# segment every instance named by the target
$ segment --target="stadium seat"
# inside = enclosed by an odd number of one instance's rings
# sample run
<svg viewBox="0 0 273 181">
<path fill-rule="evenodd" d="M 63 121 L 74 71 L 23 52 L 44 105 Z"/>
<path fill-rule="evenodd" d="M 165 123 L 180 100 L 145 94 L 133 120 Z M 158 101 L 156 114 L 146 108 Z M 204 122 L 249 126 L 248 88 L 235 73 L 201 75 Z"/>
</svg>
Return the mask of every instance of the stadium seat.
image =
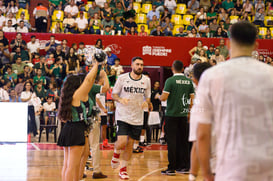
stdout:
<svg viewBox="0 0 273 181">
<path fill-rule="evenodd" d="M 183 15 L 183 24 L 186 25 L 190 25 L 190 20 L 194 18 L 193 17 L 192 15 Z"/>
<path fill-rule="evenodd" d="M 184 26 L 182 25 L 178 25 L 174 26 L 172 33 L 173 31 L 173 35 L 177 35 L 175 34 L 179 33 L 179 28 Z"/>
<path fill-rule="evenodd" d="M 88 4 L 88 3 L 85 5 L 85 11 L 88 12 L 89 9 L 92 6 L 92 4 Z M 88 1 L 89 2 L 89 1 Z"/>
<path fill-rule="evenodd" d="M 25 14 L 25 19 L 28 20 L 29 20 L 29 13 L 27 9 L 24 9 L 20 8 L 17 13 L 16 15 L 16 19 L 19 19 L 22 12 L 26 13 Z"/>
<path fill-rule="evenodd" d="M 230 21 L 232 25 L 234 23 L 238 21 L 239 20 L 239 16 L 230 16 Z M 236 20 L 237 20 L 237 21 L 236 21 Z"/>
<path fill-rule="evenodd" d="M 273 28 L 270 28 L 271 35 L 273 38 Z"/>
<path fill-rule="evenodd" d="M 142 7 L 142 13 L 148 14 L 147 13 L 152 10 L 152 4 L 143 4 Z"/>
<path fill-rule="evenodd" d="M 187 8 L 186 9 L 186 4 L 177 4 L 176 13 L 177 14 L 186 14 Z"/>
<path fill-rule="evenodd" d="M 56 21 L 52 22 L 52 23 L 50 27 L 50 31 L 52 32 L 52 30 L 56 27 L 57 21 Z M 63 29 L 63 25 L 61 21 L 60 24 L 61 29 Z"/>
<path fill-rule="evenodd" d="M 150 30 L 148 29 L 148 25 L 147 24 L 138 24 L 138 28 L 137 31 L 140 32 L 141 30 L 141 26 L 143 25 L 145 28 L 145 33 L 146 31 L 149 36 L 150 34 Z"/>
<path fill-rule="evenodd" d="M 273 26 L 273 17 L 271 16 L 265 16 L 264 18 L 264 22 L 265 26 L 271 26 L 269 27 Z M 268 22 L 268 21 L 270 21 L 269 25 Z"/>
<path fill-rule="evenodd" d="M 52 17 L 52 21 L 63 21 L 64 17 L 64 12 L 61 10 L 54 10 Z"/>
<path fill-rule="evenodd" d="M 259 27 L 259 35 L 265 36 L 267 32 L 267 28 L 263 27 Z"/>
<path fill-rule="evenodd" d="M 176 25 L 182 25 L 183 23 L 181 16 L 182 15 L 175 14 L 173 16 L 172 14 L 171 21 L 171 22 L 175 24 Z"/>
<path fill-rule="evenodd" d="M 142 24 L 140 23 L 145 24 L 147 23 L 147 21 L 146 14 L 137 14 L 136 16 L 136 20 L 134 21 L 138 24 Z"/>
<path fill-rule="evenodd" d="M 141 4 L 137 2 L 134 2 L 133 5 L 133 9 L 137 12 L 135 13 L 140 13 L 141 11 Z"/>
</svg>

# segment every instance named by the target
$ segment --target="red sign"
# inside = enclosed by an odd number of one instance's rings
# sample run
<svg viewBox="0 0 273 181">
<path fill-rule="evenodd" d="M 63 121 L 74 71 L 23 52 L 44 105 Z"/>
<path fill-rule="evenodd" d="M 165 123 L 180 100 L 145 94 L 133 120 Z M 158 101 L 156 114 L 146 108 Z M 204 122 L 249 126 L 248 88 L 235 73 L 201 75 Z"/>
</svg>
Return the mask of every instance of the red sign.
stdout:
<svg viewBox="0 0 273 181">
<path fill-rule="evenodd" d="M 118 56 L 121 60 L 122 65 L 131 65 L 131 59 L 136 56 L 141 56 L 144 60 L 144 65 L 149 66 L 171 66 L 174 60 L 182 60 L 186 67 L 188 64 L 189 66 L 190 60 L 189 50 L 197 45 L 197 40 L 202 40 L 204 46 L 209 47 L 211 43 L 218 47 L 219 45 L 220 38 L 192 38 L 170 37 L 153 37 L 125 36 L 97 35 L 65 34 L 54 34 L 56 40 L 60 41 L 64 39 L 68 39 L 68 44 L 70 47 L 72 43 L 77 43 L 83 42 L 87 45 L 94 45 L 97 39 L 102 39 L 103 45 L 105 47 L 109 46 L 112 50 L 112 52 Z M 258 40 L 259 44 L 258 51 L 262 54 L 272 56 L 273 54 L 273 40 Z M 40 41 L 42 48 L 49 39 L 52 34 L 48 33 L 27 33 L 23 35 L 23 39 L 29 43 L 31 35 L 36 35 L 36 38 Z M 5 35 L 8 39 L 10 41 L 15 38 L 16 34 L 14 33 L 5 33 Z"/>
</svg>

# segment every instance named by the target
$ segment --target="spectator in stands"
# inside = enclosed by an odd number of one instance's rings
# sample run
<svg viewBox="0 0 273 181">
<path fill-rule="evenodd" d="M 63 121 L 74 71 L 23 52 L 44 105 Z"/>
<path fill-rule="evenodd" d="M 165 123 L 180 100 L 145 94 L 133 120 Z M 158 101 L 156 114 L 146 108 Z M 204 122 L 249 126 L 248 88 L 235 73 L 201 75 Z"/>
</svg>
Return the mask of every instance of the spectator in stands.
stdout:
<svg viewBox="0 0 273 181">
<path fill-rule="evenodd" d="M 29 69 L 31 68 L 27 65 L 25 65 L 24 68 L 24 72 L 23 73 L 18 75 L 18 77 L 24 80 L 32 79 L 33 78 L 32 69 Z"/>
<path fill-rule="evenodd" d="M 88 34 L 88 22 L 86 18 L 84 16 L 84 12 L 82 11 L 80 11 L 80 17 L 78 18 L 76 18 L 75 23 L 76 23 L 76 27 L 78 31 L 78 33 L 83 33 Z"/>
<path fill-rule="evenodd" d="M 273 16 L 273 3 L 271 2 L 269 2 L 267 8 L 267 15 L 269 16 Z"/>
<path fill-rule="evenodd" d="M 19 47 L 22 49 L 25 49 L 27 44 L 26 43 L 22 38 L 22 35 L 19 31 L 16 35 L 16 38 L 12 40 L 10 44 L 10 48 L 12 49 L 12 52 L 15 52 L 16 48 Z"/>
<path fill-rule="evenodd" d="M 47 112 L 51 111 L 55 111 L 56 109 L 56 105 L 54 101 L 53 102 L 53 97 L 49 96 L 47 98 L 47 102 L 46 102 L 43 104 L 44 114 L 45 125 L 47 125 L 48 121 L 48 117 Z"/>
<path fill-rule="evenodd" d="M 6 10 L 7 14 L 11 13 L 16 15 L 18 11 L 18 7 L 16 6 L 14 1 L 12 0 L 11 0 L 9 4 L 8 5 Z"/>
<path fill-rule="evenodd" d="M 153 5 L 157 6 L 156 7 L 156 11 L 161 12 L 159 13 L 164 13 L 164 1 L 162 0 L 157 0 L 153 2 Z"/>
<path fill-rule="evenodd" d="M 224 56 L 220 54 L 220 52 L 219 48 L 216 48 L 215 51 L 215 55 L 212 55 L 210 59 L 212 60 L 216 60 L 217 63 L 224 62 L 225 60 Z"/>
<path fill-rule="evenodd" d="M 215 19 L 217 19 L 217 14 L 214 10 L 214 7 L 213 6 L 209 8 L 207 15 L 208 24 L 209 26 L 211 22 Z"/>
<path fill-rule="evenodd" d="M 195 22 L 197 27 L 198 26 L 199 26 L 203 20 L 206 20 L 207 18 L 206 12 L 204 12 L 204 8 L 202 7 L 201 7 L 199 12 L 197 12 L 196 17 L 196 22 Z"/>
<path fill-rule="evenodd" d="M 210 60 L 212 55 L 216 55 L 215 54 L 214 46 L 215 48 L 214 44 L 211 44 L 209 48 L 206 52 L 206 54 L 208 58 L 208 60 Z"/>
<path fill-rule="evenodd" d="M 112 15 L 112 9 L 110 8 L 108 3 L 106 2 L 105 1 L 104 6 L 101 11 L 101 18 L 104 19 L 106 18 L 104 17 L 108 14 Z"/>
<path fill-rule="evenodd" d="M 12 22 L 12 26 L 16 26 L 17 21 L 16 23 L 16 18 L 13 17 L 15 16 L 11 13 L 7 14 L 7 15 L 5 19 L 6 23 L 5 21 L 5 25 L 7 25 L 9 20 L 13 21 Z"/>
<path fill-rule="evenodd" d="M 209 29 L 208 25 L 206 24 L 206 20 L 202 20 L 202 22 L 200 26 L 198 28 L 199 32 L 201 36 L 201 37 L 205 37 L 209 36 L 210 38 L 210 34 L 206 34 L 211 32 L 207 32 L 207 29 Z"/>
<path fill-rule="evenodd" d="M 246 0 L 244 4 L 243 5 L 243 12 L 247 12 L 250 16 L 251 15 L 253 10 L 253 6 L 250 2 L 249 0 Z"/>
<path fill-rule="evenodd" d="M 129 18 L 130 17 L 131 17 L 135 18 L 136 14 L 136 12 L 133 8 L 133 4 L 134 3 L 130 2 L 128 8 L 124 10 L 126 11 L 122 14 L 125 15 L 123 17 L 125 20 Z M 124 0 L 127 1 L 131 1 L 129 0 Z"/>
<path fill-rule="evenodd" d="M 126 31 L 126 35 L 128 32 L 129 31 L 130 31 L 132 26 L 133 27 L 136 29 L 137 29 L 137 25 L 132 17 L 130 17 L 126 22 L 125 20 L 124 27 Z"/>
<path fill-rule="evenodd" d="M 68 17 L 68 14 L 71 14 L 72 17 L 76 17 L 77 16 L 79 11 L 77 6 L 75 5 L 74 0 L 70 0 L 72 1 L 69 1 L 69 4 L 65 6 L 64 13 L 65 17 Z"/>
<path fill-rule="evenodd" d="M 201 50 L 203 49 L 203 44 L 201 40 L 198 40 L 197 42 L 197 46 L 194 47 L 189 51 L 189 55 L 193 58 L 195 55 L 199 55 Z"/>
<path fill-rule="evenodd" d="M 36 6 L 34 10 L 33 11 L 33 15 L 35 18 L 35 26 L 37 30 L 37 32 L 47 32 L 47 26 L 49 17 L 49 13 L 47 8 L 45 6 L 44 7 L 42 3 L 38 3 L 37 8 Z"/>
<path fill-rule="evenodd" d="M 120 59 L 118 58 L 115 59 L 115 63 L 112 67 L 111 65 L 111 69 L 114 69 L 116 73 L 117 78 L 120 74 L 124 73 L 123 67 L 120 65 Z"/>
<path fill-rule="evenodd" d="M 52 66 L 50 65 L 53 65 L 55 61 L 54 54 L 55 53 L 50 53 L 47 59 L 46 58 L 46 63 L 49 68 Z"/>
<path fill-rule="evenodd" d="M 9 102 L 9 95 L 7 91 L 2 87 L 0 87 L 0 102 Z M 5 81 L 4 85 L 8 82 L 6 81 Z"/>
<path fill-rule="evenodd" d="M 4 76 L 4 80 L 9 80 L 13 83 L 16 84 L 17 82 L 17 73 L 16 75 L 13 71 L 12 73 L 12 67 L 9 65 L 7 65 L 6 68 L 6 74 Z"/>
<path fill-rule="evenodd" d="M 95 1 L 97 5 L 100 9 L 104 8 L 104 6 L 107 1 L 105 0 L 95 0 Z"/>
<path fill-rule="evenodd" d="M 102 20 L 101 25 L 101 30 L 105 31 L 106 26 L 110 26 L 110 30 L 113 30 L 114 25 L 114 21 L 111 19 L 111 15 L 109 14 L 107 14 L 105 19 Z"/>
<path fill-rule="evenodd" d="M 213 37 L 220 38 L 227 38 L 227 36 L 226 32 L 223 31 L 222 27 L 219 26 L 216 31 Z"/>
<path fill-rule="evenodd" d="M 113 14 L 114 18 L 117 17 L 121 17 L 122 18 L 123 17 L 123 13 L 125 12 L 122 6 L 122 3 L 121 2 L 117 2 L 116 4 L 116 8 L 113 10 Z"/>
<path fill-rule="evenodd" d="M 255 15 L 255 18 L 253 24 L 258 25 L 262 27 L 266 26 L 264 24 L 264 19 L 265 13 L 263 8 L 262 8 L 258 9 L 258 10 Z"/>
<path fill-rule="evenodd" d="M 19 9 L 21 8 L 24 9 L 29 9 L 29 1 L 27 0 L 16 0 L 16 3 Z"/>
<path fill-rule="evenodd" d="M 93 14 L 98 13 L 99 16 L 101 14 L 100 9 L 97 5 L 95 1 L 93 1 L 92 4 L 93 5 L 89 8 L 88 13 L 89 18 L 95 17 L 93 16 L 95 15 Z"/>
<path fill-rule="evenodd" d="M 32 64 L 35 65 L 35 64 L 40 62 L 40 57 L 39 53 L 34 53 L 32 57 L 33 57 L 32 60 Z"/>
<path fill-rule="evenodd" d="M 175 14 L 176 9 L 177 5 L 175 0 L 165 0 L 164 5 L 167 9 L 168 7 L 168 11 L 172 14 Z"/>
<path fill-rule="evenodd" d="M 148 12 L 147 17 L 146 15 L 148 24 L 150 20 L 151 21 L 154 15 L 157 17 L 158 20 L 160 18 L 160 14 L 159 11 L 156 11 L 156 5 L 153 5 L 152 8 L 152 10 Z"/>
<path fill-rule="evenodd" d="M 46 58 L 43 56 L 40 57 L 40 62 L 36 63 L 33 68 L 34 68 L 36 74 L 38 74 L 38 69 L 41 69 L 42 73 L 42 76 L 46 76 L 49 72 L 48 68 L 46 64 Z"/>
<path fill-rule="evenodd" d="M 104 47 L 102 43 L 102 40 L 101 39 L 97 39 L 95 44 L 95 48 L 100 49 L 104 49 Z M 110 50 L 111 52 L 111 49 Z"/>
<path fill-rule="evenodd" d="M 250 22 L 250 20 L 247 12 L 244 12 L 242 18 L 241 16 L 241 21 L 246 21 Z"/>
<path fill-rule="evenodd" d="M 258 0 L 256 1 L 255 2 L 255 9 L 257 12 L 260 8 L 265 9 L 265 6 L 263 1 L 262 0 Z"/>
<path fill-rule="evenodd" d="M 202 62 L 208 62 L 208 60 L 204 49 L 201 49 L 199 54 L 199 58 L 201 61 Z"/>
<path fill-rule="evenodd" d="M 59 4 L 62 8 L 63 4 L 63 0 L 49 0 L 49 14 L 52 15 L 54 10 L 58 8 Z"/>
<path fill-rule="evenodd" d="M 161 21 L 165 21 L 165 18 L 168 17 L 171 19 L 172 14 L 170 14 L 172 13 L 168 11 L 168 8 L 164 8 L 164 11 L 162 15 L 161 16 Z"/>
<path fill-rule="evenodd" d="M 53 35 L 50 36 L 50 40 L 47 44 L 46 42 L 45 49 L 47 58 L 49 55 L 49 54 L 54 53 L 58 44 L 55 42 L 55 36 Z"/>
<path fill-rule="evenodd" d="M 4 45 L 4 48 L 7 49 L 9 48 L 9 43 L 8 39 L 4 36 L 4 33 L 1 29 L 0 31 L 0 43 L 1 41 Z"/>
<path fill-rule="evenodd" d="M 70 73 L 75 73 L 79 71 L 79 62 L 78 58 L 76 54 L 76 50 L 74 48 L 70 48 L 69 53 L 66 57 L 65 60 L 65 62 L 67 66 L 66 65 L 66 70 L 67 74 Z M 82 47 L 82 44 L 79 46 Z M 74 72 L 69 72 L 72 71 Z"/>
<path fill-rule="evenodd" d="M 42 70 L 43 69 L 39 68 L 37 70 L 37 76 L 36 74 L 33 78 L 33 82 L 35 86 L 36 85 L 39 83 L 37 82 L 41 82 L 44 87 L 46 84 L 46 80 L 45 76 L 42 75 Z"/>
<path fill-rule="evenodd" d="M 24 27 L 24 22 L 25 21 L 21 20 L 19 26 L 17 26 L 17 30 L 16 28 L 17 32 L 24 33 L 28 33 L 28 29 L 25 25 Z"/>
<path fill-rule="evenodd" d="M 162 32 L 162 28 L 159 24 L 156 28 L 157 29 L 150 34 L 153 36 L 164 36 L 164 33 Z"/>
<path fill-rule="evenodd" d="M 0 9 L 3 14 L 7 13 L 6 12 L 6 6 L 3 5 L 3 1 L 1 0 L 0 3 Z"/>
<path fill-rule="evenodd" d="M 188 35 L 188 37 L 197 37 L 195 38 L 200 37 L 200 34 L 196 31 L 198 30 L 194 28 L 193 27 Z"/>
<path fill-rule="evenodd" d="M 193 19 L 190 19 L 190 25 L 188 25 L 186 31 L 187 29 L 188 34 L 192 32 L 190 31 L 194 28 L 197 30 L 198 29 L 196 25 L 195 24 Z"/>
<path fill-rule="evenodd" d="M 157 18 L 155 14 L 150 22 L 149 20 L 149 22 L 148 26 L 151 32 L 151 33 L 156 30 L 156 29 L 160 24 L 159 20 Z M 166 16 L 165 19 L 167 18 Z"/>
<path fill-rule="evenodd" d="M 215 0 L 213 4 L 214 10 L 214 11 L 218 13 L 220 11 L 221 7 L 221 2 L 220 4 L 219 0 Z"/>
<path fill-rule="evenodd" d="M 265 39 L 272 39 L 271 32 L 269 28 L 268 27 L 267 32 L 265 36 Z"/>
<path fill-rule="evenodd" d="M 62 79 L 62 71 L 63 71 L 61 63 L 61 59 L 58 57 L 55 62 L 55 64 L 52 64 L 50 67 L 50 68 L 49 72 L 51 76 L 53 76 L 58 84 L 58 86 L 61 85 Z"/>
<path fill-rule="evenodd" d="M 176 35 L 175 33 L 175 37 L 187 37 L 188 35 L 185 31 L 184 33 L 184 28 L 182 25 L 180 28 L 179 26 L 179 31 Z"/>
<path fill-rule="evenodd" d="M 237 0 L 235 5 L 234 6 L 235 11 L 236 15 L 241 16 L 242 14 L 242 12 L 243 8 L 241 3 L 240 0 Z"/>
<path fill-rule="evenodd" d="M 34 55 L 34 53 L 39 53 L 40 49 L 40 45 L 38 41 L 36 41 L 36 36 L 34 35 L 31 36 L 31 41 L 27 43 L 27 48 L 29 53 L 29 57 L 31 61 Z"/>
<path fill-rule="evenodd" d="M 89 21 L 89 28 L 90 26 L 89 33 L 92 34 L 100 34 L 100 31 L 101 21 L 99 17 L 98 13 L 94 13 L 94 17 L 90 18 Z"/>
<path fill-rule="evenodd" d="M 82 42 L 80 42 L 79 45 L 79 47 L 77 51 L 77 55 L 79 62 L 80 66 L 84 66 L 85 64 L 86 59 L 87 59 L 86 55 L 88 54 L 88 50 L 89 49 L 85 48 L 85 44 Z"/>
<path fill-rule="evenodd" d="M 227 47 L 225 45 L 225 40 L 223 39 L 220 40 L 220 44 L 217 48 L 220 50 L 220 54 L 224 56 L 224 57 L 226 60 L 229 56 L 229 51 Z"/>
<path fill-rule="evenodd" d="M 15 28 L 12 26 L 12 20 L 8 20 L 7 25 L 8 26 L 4 26 L 2 30 L 5 32 L 16 32 Z"/>
<path fill-rule="evenodd" d="M 111 28 L 111 27 L 107 25 L 105 28 L 105 30 L 101 32 L 101 35 L 114 35 L 115 34 L 113 29 L 112 31 Z"/>
<path fill-rule="evenodd" d="M 26 26 L 29 30 L 31 27 L 31 26 L 28 20 L 26 19 L 25 18 L 25 13 L 23 12 L 21 12 L 20 17 L 21 18 L 17 19 L 17 24 L 19 27 L 20 21 L 24 20 L 22 21 L 24 21 L 24 26 Z"/>
<path fill-rule="evenodd" d="M 20 97 L 21 95 L 22 90 L 23 92 L 24 85 L 25 83 L 23 79 L 19 78 L 18 77 L 18 82 L 15 87 L 15 91 L 17 96 Z"/>
<path fill-rule="evenodd" d="M 22 61 L 22 62 L 27 63 L 31 62 L 30 61 L 28 52 L 26 50 L 22 49 L 19 47 L 17 47 L 14 55 L 12 60 L 14 60 L 11 62 L 16 62 L 14 61 L 18 58 L 16 57 L 20 57 Z"/>
<path fill-rule="evenodd" d="M 127 30 L 127 35 L 130 36 L 137 36 L 138 34 L 135 27 L 132 26 L 128 32 Z"/>
<path fill-rule="evenodd" d="M 42 103 L 43 101 L 44 103 L 46 96 L 46 91 L 44 87 L 42 82 L 40 81 L 38 81 L 34 87 L 34 92 L 36 93 L 37 97 L 39 97 Z"/>
<path fill-rule="evenodd" d="M 200 0 L 199 6 L 201 7 L 199 8 L 203 7 L 205 12 L 207 12 L 210 7 L 211 7 L 211 3 L 210 0 Z"/>
<path fill-rule="evenodd" d="M 190 0 L 187 5 L 188 9 L 188 11 L 192 14 L 196 14 L 198 12 L 200 4 L 199 3 L 197 0 Z"/>
<path fill-rule="evenodd" d="M 10 56 L 9 49 L 5 49 L 4 44 L 4 43 L 0 41 L 0 63 L 1 65 L 5 65 L 10 63 Z"/>
<path fill-rule="evenodd" d="M 104 51 L 106 52 L 107 56 L 108 60 L 107 58 L 107 63 L 109 66 L 113 66 L 115 63 L 115 59 L 118 57 L 116 55 L 112 53 L 112 51 L 110 47 L 106 47 Z"/>
<path fill-rule="evenodd" d="M 234 8 L 234 4 L 232 0 L 226 0 L 222 2 L 222 8 L 223 8 L 228 12 L 226 13 L 230 13 L 230 11 Z"/>
<path fill-rule="evenodd" d="M 223 7 L 222 9 L 221 7 L 221 11 L 220 9 L 221 13 L 219 15 L 219 19 L 220 21 L 224 21 L 225 22 L 228 17 L 228 15 Z"/>
<path fill-rule="evenodd" d="M 67 40 L 65 39 L 63 39 L 61 44 L 62 46 L 62 52 L 66 53 L 64 54 L 67 55 L 69 51 L 69 47 L 67 45 Z"/>
<path fill-rule="evenodd" d="M 148 34 L 145 30 L 145 29 L 144 25 L 141 25 L 140 30 L 141 31 L 137 34 L 140 36 L 148 36 Z"/>
<path fill-rule="evenodd" d="M 260 53 L 258 60 L 258 61 L 263 62 L 264 62 L 264 56 L 261 54 Z"/>
<path fill-rule="evenodd" d="M 75 26 L 76 28 L 76 23 L 74 18 L 72 17 L 71 13 L 68 13 L 67 18 L 64 18 L 63 25 L 64 31 L 65 33 L 69 32 L 72 33 L 76 33 Z"/>
<path fill-rule="evenodd" d="M 266 58 L 265 63 L 270 64 L 272 63 L 272 58 L 268 55 Z"/>
<path fill-rule="evenodd" d="M 55 33 L 63 33 L 64 31 L 63 32 L 63 27 L 61 27 L 61 23 L 59 21 L 57 22 L 56 23 L 54 27 L 52 27 L 52 31 L 50 32 Z"/>
<path fill-rule="evenodd" d="M 60 96 L 60 92 L 57 88 L 57 84 L 54 82 L 50 82 L 49 87 L 48 91 L 47 89 L 47 93 L 46 97 L 52 97 L 54 102 L 55 102 L 58 107 L 59 98 Z"/>
<path fill-rule="evenodd" d="M 10 89 L 9 94 L 9 102 L 21 102 L 21 101 L 20 97 L 17 96 L 15 90 L 14 89 Z"/>
<path fill-rule="evenodd" d="M 169 18 L 167 17 L 166 16 L 165 20 L 166 21 L 161 23 L 162 30 L 165 36 L 173 36 L 172 32 L 173 28 L 173 24 L 171 23 Z"/>
<path fill-rule="evenodd" d="M 54 59 L 58 59 L 56 58 L 60 56 L 64 59 L 65 59 L 65 54 L 62 50 L 62 45 L 60 44 L 59 43 L 56 47 L 56 49 L 54 53 Z"/>
<path fill-rule="evenodd" d="M 115 34 L 121 35 L 123 32 L 124 25 L 123 24 L 121 21 L 121 18 L 120 17 L 116 17 L 115 20 L 114 26 Z"/>
</svg>

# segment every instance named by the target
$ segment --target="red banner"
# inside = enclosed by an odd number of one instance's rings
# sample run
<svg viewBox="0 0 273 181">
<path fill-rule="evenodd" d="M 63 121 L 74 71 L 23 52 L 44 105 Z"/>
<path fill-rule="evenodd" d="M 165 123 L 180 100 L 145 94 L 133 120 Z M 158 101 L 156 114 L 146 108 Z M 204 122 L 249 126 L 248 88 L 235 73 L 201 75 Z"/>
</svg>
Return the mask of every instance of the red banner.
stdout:
<svg viewBox="0 0 273 181">
<path fill-rule="evenodd" d="M 105 47 L 109 46 L 112 50 L 112 52 L 118 56 L 121 60 L 121 65 L 130 65 L 132 57 L 137 56 L 143 57 L 144 61 L 144 65 L 149 66 L 170 66 L 174 60 L 182 60 L 185 65 L 189 65 L 190 61 L 190 56 L 188 52 L 192 48 L 197 45 L 197 41 L 201 39 L 203 43 L 203 45 L 209 47 L 211 43 L 218 47 L 220 39 L 218 38 L 192 38 L 170 37 L 147 37 L 131 36 L 91 35 L 69 34 L 54 34 L 57 41 L 61 41 L 63 39 L 67 39 L 69 47 L 73 43 L 83 42 L 87 45 L 94 45 L 97 39 L 102 39 L 103 45 Z M 258 52 L 267 56 L 273 56 L 273 40 L 258 40 L 259 44 Z M 23 39 L 29 43 L 31 35 L 36 35 L 36 38 L 39 39 L 42 49 L 52 34 L 46 33 L 27 33 L 23 35 Z M 10 41 L 15 38 L 16 34 L 14 33 L 5 33 L 5 37 Z"/>
</svg>

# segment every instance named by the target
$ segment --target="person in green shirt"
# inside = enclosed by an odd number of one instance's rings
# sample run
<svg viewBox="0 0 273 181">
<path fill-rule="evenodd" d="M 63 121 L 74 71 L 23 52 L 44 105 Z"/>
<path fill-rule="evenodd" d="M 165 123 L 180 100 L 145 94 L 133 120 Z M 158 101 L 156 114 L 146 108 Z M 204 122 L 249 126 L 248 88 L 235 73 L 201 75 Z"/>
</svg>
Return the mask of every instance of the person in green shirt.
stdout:
<svg viewBox="0 0 273 181">
<path fill-rule="evenodd" d="M 47 85 L 46 84 L 46 79 L 43 75 L 42 77 L 42 71 L 39 67 L 37 70 L 37 74 L 38 75 L 34 76 L 33 81 L 34 85 L 37 85 L 38 82 L 42 82 L 43 86 Z"/>
<path fill-rule="evenodd" d="M 115 34 L 118 34 L 118 32 L 121 32 L 122 35 L 123 29 L 123 24 L 120 20 L 121 18 L 120 17 L 116 17 L 115 20 L 114 26 Z"/>
<path fill-rule="evenodd" d="M 15 62 L 18 57 L 21 57 L 21 60 L 26 63 L 30 62 L 29 61 L 29 56 L 28 52 L 22 49 L 22 51 L 20 47 L 17 47 L 16 50 L 15 55 L 13 57 L 13 62 Z"/>
<path fill-rule="evenodd" d="M 207 21 L 208 25 L 209 25 L 211 21 L 212 23 L 213 19 L 217 19 L 217 14 L 214 10 L 214 9 L 213 5 L 212 7 L 210 7 L 207 14 L 207 18 L 208 22 Z"/>
<path fill-rule="evenodd" d="M 123 8 L 122 7 L 122 3 L 120 2 L 118 2 L 116 7 L 113 12 L 113 16 L 116 17 L 123 17 L 123 13 L 125 12 Z"/>
<path fill-rule="evenodd" d="M 11 66 L 8 65 L 6 69 L 6 73 L 7 72 L 4 76 L 4 80 L 10 80 L 12 83 L 12 87 L 14 87 L 14 86 L 17 82 L 17 74 L 13 73 L 12 70 Z"/>
<path fill-rule="evenodd" d="M 175 37 L 185 37 L 189 35 L 185 32 L 184 31 L 184 27 L 182 26 L 180 27 L 179 28 L 179 33 L 175 34 Z"/>
<path fill-rule="evenodd" d="M 212 55 L 215 55 L 214 46 L 215 48 L 214 44 L 211 44 L 209 48 L 206 52 L 208 59 L 209 60 L 210 60 Z"/>
<path fill-rule="evenodd" d="M 12 64 L 12 71 L 16 74 L 18 75 L 23 73 L 24 71 L 24 66 L 27 65 L 23 62 L 22 61 L 21 57 L 17 57 L 16 59 L 16 63 L 14 64 Z"/>
<path fill-rule="evenodd" d="M 43 82 L 39 81 L 35 84 L 37 84 L 34 88 L 34 92 L 35 92 L 37 97 L 39 97 L 42 103 L 44 102 L 47 94 L 46 95 L 46 91 L 43 86 Z"/>
<path fill-rule="evenodd" d="M 226 40 L 222 39 L 220 41 L 220 46 L 216 47 L 220 50 L 220 54 L 224 56 L 225 60 L 229 57 L 229 51 L 227 47 L 225 45 L 225 41 Z"/>
<path fill-rule="evenodd" d="M 167 101 L 166 116 L 165 121 L 166 119 L 165 125 L 166 135 L 168 147 L 168 158 L 169 164 L 167 170 L 162 171 L 161 173 L 167 175 L 175 175 L 175 171 L 183 173 L 189 171 L 190 165 L 190 158 L 188 137 L 189 127 L 188 122 L 188 118 L 194 97 L 194 88 L 191 79 L 187 78 L 182 73 L 184 69 L 182 61 L 177 60 L 173 62 L 172 69 L 174 75 L 166 80 L 163 92 L 161 96 L 159 94 L 155 95 L 162 101 Z"/>
<path fill-rule="evenodd" d="M 61 79 L 62 67 L 61 62 L 59 58 L 57 58 L 56 61 L 56 63 L 51 65 L 50 68 L 49 73 L 57 79 Z"/>
<path fill-rule="evenodd" d="M 36 74 L 37 74 L 37 70 L 40 69 L 42 70 L 42 76 L 46 76 L 46 75 L 49 71 L 47 65 L 46 64 L 46 60 L 44 56 L 41 56 L 40 58 L 40 62 L 35 64 L 33 68 L 34 68 Z"/>
<path fill-rule="evenodd" d="M 234 4 L 232 0 L 224 0 L 226 1 L 222 2 L 222 8 L 224 8 L 228 13 L 234 8 Z"/>
</svg>

